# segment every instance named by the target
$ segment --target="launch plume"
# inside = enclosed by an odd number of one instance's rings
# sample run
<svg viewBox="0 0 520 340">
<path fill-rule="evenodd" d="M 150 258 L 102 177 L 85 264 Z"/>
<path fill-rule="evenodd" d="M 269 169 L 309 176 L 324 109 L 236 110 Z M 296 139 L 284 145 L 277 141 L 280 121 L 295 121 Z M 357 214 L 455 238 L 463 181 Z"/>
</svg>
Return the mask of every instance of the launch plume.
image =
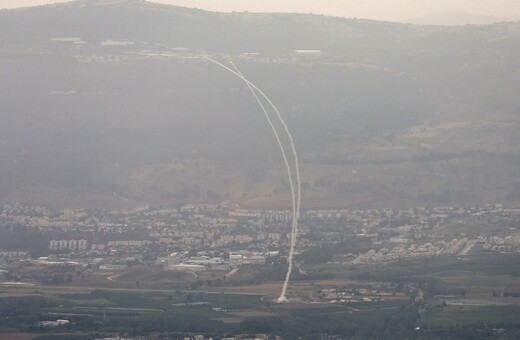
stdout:
<svg viewBox="0 0 520 340">
<path fill-rule="evenodd" d="M 294 141 L 286 123 L 279 111 L 266 94 L 255 85 L 243 76 L 237 67 L 232 63 L 234 70 L 215 60 L 205 57 L 208 60 L 227 70 L 244 81 L 250 90 L 264 113 L 268 122 L 274 133 L 282 154 L 287 171 L 291 191 L 293 208 L 290 247 L 288 259 L 288 269 L 281 293 L 277 300 L 279 302 L 287 302 L 286 291 L 289 283 L 293 265 L 293 261 L 298 231 L 298 222 L 300 214 L 301 194 L 301 187 L 299 163 Z M 256 92 L 260 94 L 273 109 L 285 131 L 290 143 L 294 161 L 294 165 L 296 176 L 296 191 L 293 180 L 292 171 L 284 148 L 277 131 L 268 114 L 263 104 L 259 98 Z"/>
</svg>

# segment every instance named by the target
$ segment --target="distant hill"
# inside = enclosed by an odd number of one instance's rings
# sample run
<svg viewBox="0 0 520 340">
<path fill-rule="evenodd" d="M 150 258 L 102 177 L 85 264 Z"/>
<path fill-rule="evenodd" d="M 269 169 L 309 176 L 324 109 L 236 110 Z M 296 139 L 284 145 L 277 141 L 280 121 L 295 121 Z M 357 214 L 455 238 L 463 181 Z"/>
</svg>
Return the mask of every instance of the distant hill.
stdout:
<svg viewBox="0 0 520 340">
<path fill-rule="evenodd" d="M 347 206 L 351 207 L 441 205 L 471 205 L 498 201 L 516 206 L 520 201 L 520 138 L 519 129 L 520 87 L 520 23 L 504 23 L 486 26 L 442 27 L 408 25 L 310 15 L 282 14 L 219 13 L 153 4 L 136 0 L 117 1 L 84 0 L 52 6 L 0 11 L 0 154 L 0 201 L 19 201 L 56 207 L 77 206 L 125 207 L 146 204 L 165 206 L 191 202 L 213 202 L 232 201 L 255 207 L 289 207 L 289 188 L 276 142 L 254 99 L 243 82 L 201 58 L 208 55 L 224 62 L 232 59 L 245 75 L 266 92 L 279 107 L 293 133 L 301 159 L 305 206 Z M 318 50 L 317 54 L 300 53 L 295 50 Z"/>
<path fill-rule="evenodd" d="M 459 12 L 446 12 L 444 13 L 437 13 L 406 20 L 404 21 L 407 23 L 422 25 L 451 26 L 474 25 L 487 25 L 505 22 L 513 22 L 520 21 L 520 17 L 497 17 L 482 15 L 478 15 Z"/>
</svg>

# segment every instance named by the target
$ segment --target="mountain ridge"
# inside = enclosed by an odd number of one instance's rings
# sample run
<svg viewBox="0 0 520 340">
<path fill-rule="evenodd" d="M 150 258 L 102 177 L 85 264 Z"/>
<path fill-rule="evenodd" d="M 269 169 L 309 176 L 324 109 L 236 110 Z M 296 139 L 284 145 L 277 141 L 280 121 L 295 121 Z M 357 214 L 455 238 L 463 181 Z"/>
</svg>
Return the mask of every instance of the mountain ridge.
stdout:
<svg viewBox="0 0 520 340">
<path fill-rule="evenodd" d="M 482 15 L 479 15 L 461 12 L 442 12 L 440 13 L 435 13 L 415 18 L 404 20 L 404 23 L 408 23 L 422 25 L 447 26 L 479 25 L 491 25 L 495 24 L 520 21 L 520 17 L 498 17 Z"/>
</svg>

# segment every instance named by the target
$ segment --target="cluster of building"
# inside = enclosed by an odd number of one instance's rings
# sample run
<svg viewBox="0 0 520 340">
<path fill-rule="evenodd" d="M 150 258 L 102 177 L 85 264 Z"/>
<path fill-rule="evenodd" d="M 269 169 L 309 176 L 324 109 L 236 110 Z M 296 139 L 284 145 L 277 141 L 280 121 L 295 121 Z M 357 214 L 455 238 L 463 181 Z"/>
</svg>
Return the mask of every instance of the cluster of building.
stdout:
<svg viewBox="0 0 520 340">
<path fill-rule="evenodd" d="M 236 209 L 228 213 L 228 216 L 232 218 L 240 217 L 241 218 L 245 217 L 261 219 L 266 221 L 287 222 L 292 219 L 292 211 L 284 210 L 286 211 L 280 211 L 270 210 L 264 211 L 258 210 Z"/>
<path fill-rule="evenodd" d="M 426 257 L 445 255 L 467 255 L 480 240 L 469 240 L 465 238 L 460 240 L 454 239 L 448 242 L 441 240 L 434 243 L 427 243 L 418 245 L 411 242 L 407 244 L 398 245 L 390 249 L 385 247 L 378 250 L 372 249 L 363 254 L 359 254 L 353 261 L 353 263 L 377 263 L 394 261 L 407 258 Z"/>
<path fill-rule="evenodd" d="M 26 251 L 0 251 L 0 259 L 25 259 L 29 257 L 29 253 Z"/>
<path fill-rule="evenodd" d="M 369 302 L 377 302 L 381 299 L 377 291 L 369 291 L 365 289 L 361 289 L 362 292 L 356 292 L 352 290 L 323 289 L 319 293 L 319 302 L 326 302 L 334 304 L 337 303 L 346 303 Z"/>
<path fill-rule="evenodd" d="M 208 270 L 217 271 L 229 271 L 242 265 L 265 265 L 267 258 L 279 256 L 279 251 L 262 252 L 254 251 L 242 250 L 226 254 L 226 256 L 211 254 L 208 252 L 200 252 L 195 255 L 190 256 L 188 252 L 175 252 L 165 257 L 162 257 L 157 260 L 158 263 L 163 265 L 166 270 L 204 271 Z"/>
<path fill-rule="evenodd" d="M 483 246 L 484 249 L 498 252 L 511 253 L 520 253 L 520 235 L 513 236 L 509 236 L 503 237 L 496 236 L 490 237 L 485 239 Z"/>
<path fill-rule="evenodd" d="M 347 286 L 334 288 L 322 289 L 315 294 L 314 302 L 325 302 L 333 304 L 338 303 L 349 303 L 372 302 L 378 302 L 389 297 L 396 298 L 396 297 L 401 298 L 406 295 L 411 291 L 416 291 L 415 287 L 399 285 L 391 282 L 383 282 L 375 285 L 357 286 Z"/>
<path fill-rule="evenodd" d="M 0 213 L 0 227 L 7 228 L 14 233 L 19 225 L 41 231 L 42 239 L 48 239 L 44 249 L 50 250 L 52 254 L 61 254 L 65 261 L 88 262 L 96 258 L 104 258 L 103 262 L 97 266 L 124 266 L 128 258 L 136 258 L 134 262 L 147 261 L 152 264 L 162 258 L 165 269 L 224 270 L 246 264 L 253 265 L 264 265 L 273 252 L 288 248 L 290 226 L 292 215 L 288 210 L 268 210 L 246 209 L 231 205 L 199 204 L 187 204 L 177 208 L 155 209 L 144 207 L 128 210 L 111 211 L 104 209 L 65 209 L 56 213 L 47 208 L 25 206 L 17 203 L 4 205 Z M 328 244 L 342 244 L 354 239 L 361 240 L 366 247 L 343 258 L 356 263 L 378 263 L 409 258 L 451 255 L 466 255 L 475 251 L 506 252 L 520 252 L 520 210 L 506 209 L 497 204 L 483 207 L 429 207 L 405 209 L 310 209 L 302 211 L 297 246 L 298 252 Z M 0 257 L 16 257 L 12 250 L 0 252 Z M 444 226 L 452 224 L 469 226 L 452 230 Z M 471 223 L 479 224 L 480 228 L 472 230 Z M 490 229 L 483 229 L 482 225 L 487 223 Z M 221 257 L 224 250 L 230 257 Z M 30 249 L 19 249 L 24 253 Z M 170 254 L 177 254 L 175 260 Z"/>
<path fill-rule="evenodd" d="M 52 250 L 66 250 L 64 249 L 73 250 L 87 250 L 87 244 L 88 244 L 87 240 L 83 239 L 78 240 L 74 239 L 70 239 L 68 240 L 64 239 L 60 240 L 56 240 L 52 239 L 54 240 L 49 241 L 49 249 Z"/>
</svg>

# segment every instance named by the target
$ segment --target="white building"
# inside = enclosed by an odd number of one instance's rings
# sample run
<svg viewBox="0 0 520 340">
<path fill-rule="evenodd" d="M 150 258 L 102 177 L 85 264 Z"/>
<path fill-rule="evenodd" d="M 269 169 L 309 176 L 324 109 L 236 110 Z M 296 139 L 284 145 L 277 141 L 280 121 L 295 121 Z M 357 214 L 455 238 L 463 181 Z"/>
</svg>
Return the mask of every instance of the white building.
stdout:
<svg viewBox="0 0 520 340">
<path fill-rule="evenodd" d="M 38 324 L 43 327 L 56 327 L 66 325 L 70 323 L 68 320 L 59 319 L 55 321 L 42 321 Z"/>
<path fill-rule="evenodd" d="M 51 240 L 49 243 L 49 249 L 52 250 L 57 250 L 59 246 L 59 242 L 56 240 Z"/>
<path fill-rule="evenodd" d="M 87 241 L 83 239 L 79 240 L 78 241 L 78 250 L 86 250 L 87 248 Z"/>
</svg>

